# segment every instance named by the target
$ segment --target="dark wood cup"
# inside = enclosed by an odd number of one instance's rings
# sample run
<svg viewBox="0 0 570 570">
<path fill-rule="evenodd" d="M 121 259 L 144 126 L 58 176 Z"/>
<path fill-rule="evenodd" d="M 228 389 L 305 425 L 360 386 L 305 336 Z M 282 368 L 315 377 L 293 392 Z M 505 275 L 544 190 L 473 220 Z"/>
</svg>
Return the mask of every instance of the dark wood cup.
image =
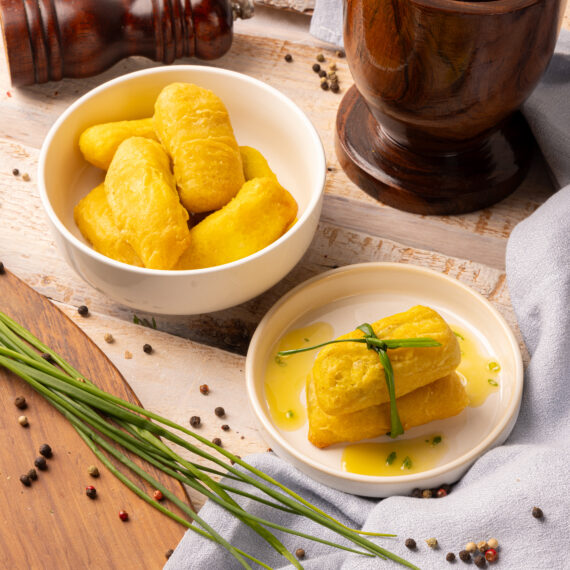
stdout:
<svg viewBox="0 0 570 570">
<path fill-rule="evenodd" d="M 337 116 L 336 149 L 342 167 L 354 182 L 379 200 L 400 209 L 423 214 L 446 214 L 467 212 L 491 205 L 514 191 L 526 174 L 535 143 L 519 109 L 540 80 L 552 56 L 567 0 L 495 0 L 479 2 L 453 0 L 346 0 L 344 21 L 344 40 L 347 59 L 355 84 L 342 99 Z"/>
</svg>

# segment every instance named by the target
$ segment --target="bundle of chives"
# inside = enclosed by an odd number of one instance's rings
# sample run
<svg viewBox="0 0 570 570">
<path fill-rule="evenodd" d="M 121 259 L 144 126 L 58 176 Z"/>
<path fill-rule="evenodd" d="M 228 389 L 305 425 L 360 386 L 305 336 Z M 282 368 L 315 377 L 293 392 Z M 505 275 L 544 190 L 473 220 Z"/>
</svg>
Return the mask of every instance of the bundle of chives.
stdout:
<svg viewBox="0 0 570 570">
<path fill-rule="evenodd" d="M 126 455 L 126 450 L 215 502 L 256 532 L 296 568 L 303 568 L 297 559 L 268 528 L 295 535 L 353 553 L 392 560 L 409 568 L 417 567 L 362 536 L 395 536 L 381 533 L 364 533 L 347 527 L 271 477 L 199 435 L 157 414 L 101 390 L 27 330 L 0 311 L 0 365 L 16 374 L 50 402 L 71 424 L 100 461 L 127 487 L 158 510 L 192 531 L 223 546 L 245 568 L 251 568 L 247 560 L 269 569 L 265 563 L 231 544 L 186 504 Z M 328 529 L 355 546 L 351 547 L 292 530 L 247 512 L 237 503 L 230 493 L 250 498 L 272 508 L 303 516 Z M 109 456 L 159 491 L 189 518 L 184 518 L 153 499 L 110 461 Z M 161 437 L 214 464 L 217 468 L 200 465 L 185 459 L 164 443 Z M 164 427 L 176 429 L 215 451 L 216 456 Z M 248 485 L 260 492 L 261 496 L 231 486 L 226 482 L 233 480 Z M 226 483 L 219 482 L 209 475 L 225 476 Z M 50 354 L 50 363 L 41 354 Z"/>
</svg>

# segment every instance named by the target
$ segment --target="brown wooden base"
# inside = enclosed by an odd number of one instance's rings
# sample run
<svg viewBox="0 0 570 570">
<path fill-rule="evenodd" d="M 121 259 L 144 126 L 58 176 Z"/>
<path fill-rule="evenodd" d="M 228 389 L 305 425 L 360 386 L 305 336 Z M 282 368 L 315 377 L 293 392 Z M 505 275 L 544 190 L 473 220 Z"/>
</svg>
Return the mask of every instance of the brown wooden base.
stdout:
<svg viewBox="0 0 570 570">
<path fill-rule="evenodd" d="M 389 137 L 371 114 L 364 100 L 354 85 L 341 101 L 337 114 L 335 148 L 341 166 L 352 181 L 376 199 L 398 209 L 421 214 L 460 214 L 484 208 L 500 201 L 516 189 L 527 174 L 535 143 L 524 117 L 518 112 L 513 115 L 500 126 L 485 136 L 473 141 L 461 142 L 461 151 L 427 155 L 415 152 L 413 148 L 401 146 Z"/>
</svg>

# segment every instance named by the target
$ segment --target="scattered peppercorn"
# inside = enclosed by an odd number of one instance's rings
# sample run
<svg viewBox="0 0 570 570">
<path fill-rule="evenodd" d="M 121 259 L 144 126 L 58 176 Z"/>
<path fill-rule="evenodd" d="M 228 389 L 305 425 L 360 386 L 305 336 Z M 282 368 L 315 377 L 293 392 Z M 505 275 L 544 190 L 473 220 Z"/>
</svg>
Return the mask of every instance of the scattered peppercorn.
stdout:
<svg viewBox="0 0 570 570">
<path fill-rule="evenodd" d="M 5 267 L 3 263 L 3 262 L 0 261 L 0 274 L 4 274 L 5 272 Z"/>
<path fill-rule="evenodd" d="M 422 496 L 422 490 L 418 488 L 414 488 L 412 491 L 411 496 L 415 498 L 421 498 Z"/>
<path fill-rule="evenodd" d="M 319 63 L 314 63 L 312 66 L 312 70 L 316 73 L 318 73 L 321 69 L 321 67 Z"/>
<path fill-rule="evenodd" d="M 296 555 L 298 559 L 303 559 L 305 556 L 305 550 L 301 548 L 297 548 L 299 549 L 296 549 L 295 554 Z"/>
<path fill-rule="evenodd" d="M 322 90 L 326 91 L 329 90 L 329 86 L 330 88 L 328 81 L 324 80 L 325 81 L 322 81 L 320 85 Z"/>
<path fill-rule="evenodd" d="M 340 58 L 344 58 L 345 57 L 345 53 L 341 50 L 337 50 L 335 53 L 336 56 Z"/>
<path fill-rule="evenodd" d="M 433 494 L 433 493 L 431 489 L 424 489 L 422 492 L 422 497 L 425 498 L 432 498 Z"/>
<path fill-rule="evenodd" d="M 119 511 L 118 515 L 121 520 L 125 522 L 128 521 L 129 517 L 128 513 L 126 511 L 122 510 L 120 511 Z"/>
<path fill-rule="evenodd" d="M 153 349 L 151 345 L 147 343 L 146 342 L 143 346 L 143 351 L 147 354 L 151 354 L 153 351 Z"/>
<path fill-rule="evenodd" d="M 471 554 L 466 550 L 461 550 L 459 553 L 459 558 L 464 562 L 469 562 L 471 559 Z"/>
<path fill-rule="evenodd" d="M 38 469 L 42 471 L 47 470 L 48 467 L 47 464 L 46 458 L 43 456 L 39 456 L 34 460 L 34 464 Z"/>
<path fill-rule="evenodd" d="M 34 481 L 38 479 L 38 475 L 36 469 L 32 468 L 28 471 L 27 475 L 30 479 L 30 480 Z"/>
<path fill-rule="evenodd" d="M 337 70 L 337 67 L 335 63 L 333 61 L 328 67 L 329 71 L 333 71 L 333 72 Z"/>
<path fill-rule="evenodd" d="M 209 387 L 207 384 L 204 384 L 200 385 L 199 389 L 202 394 L 205 395 L 209 394 Z"/>
<path fill-rule="evenodd" d="M 14 402 L 15 406 L 19 409 L 26 409 L 27 407 L 27 403 L 25 397 L 21 396 L 19 396 L 15 398 Z"/>
<path fill-rule="evenodd" d="M 222 443 L 221 439 L 216 437 L 212 441 L 212 443 L 218 446 L 221 446 L 222 444 Z"/>
<path fill-rule="evenodd" d="M 490 548 L 486 550 L 484 554 L 485 558 L 488 562 L 494 562 L 498 559 L 498 554 L 497 550 L 493 548 Z"/>
<path fill-rule="evenodd" d="M 223 407 L 220 406 L 215 408 L 214 412 L 217 417 L 224 417 L 225 415 L 225 411 Z"/>
<path fill-rule="evenodd" d="M 18 168 L 14 168 L 12 171 L 12 173 L 14 176 L 18 176 L 20 173 L 19 169 Z"/>
<path fill-rule="evenodd" d="M 293 60 L 293 59 L 292 55 L 288 53 L 284 57 L 285 61 L 290 62 L 294 61 Z"/>
<path fill-rule="evenodd" d="M 497 549 L 499 544 L 497 539 L 496 538 L 492 538 L 487 541 L 489 548 Z"/>
<path fill-rule="evenodd" d="M 486 567 L 486 562 L 485 558 L 482 554 L 478 554 L 474 556 L 473 560 L 475 564 L 478 568 L 482 568 Z"/>
<path fill-rule="evenodd" d="M 466 544 L 465 549 L 467 552 L 472 553 L 476 551 L 477 550 L 477 546 L 475 542 L 470 542 Z"/>
<path fill-rule="evenodd" d="M 319 62 L 324 62 L 325 60 L 324 54 L 320 53 L 316 56 L 316 60 Z"/>
<path fill-rule="evenodd" d="M 230 426 L 227 424 L 223 424 L 221 427 L 222 430 L 224 431 L 228 431 L 230 430 Z"/>
<path fill-rule="evenodd" d="M 445 491 L 446 494 L 449 494 L 451 491 L 451 485 L 447 484 L 442 484 L 440 487 L 441 490 Z"/>
<path fill-rule="evenodd" d="M 31 486 L 31 481 L 30 477 L 26 474 L 20 476 L 20 481 L 23 485 L 28 487 Z"/>
<path fill-rule="evenodd" d="M 411 550 L 416 549 L 416 542 L 413 538 L 409 538 L 405 540 L 405 546 Z"/>
<path fill-rule="evenodd" d="M 340 87 L 338 83 L 339 82 L 333 81 L 335 82 L 331 82 L 330 86 L 330 90 L 335 93 L 337 93 L 340 91 Z"/>
<path fill-rule="evenodd" d="M 452 552 L 448 552 L 446 555 L 446 561 L 449 562 L 454 562 L 456 558 L 456 555 Z"/>
<path fill-rule="evenodd" d="M 190 419 L 190 425 L 195 428 L 200 426 L 201 422 L 201 418 L 198 416 L 192 416 Z"/>
<path fill-rule="evenodd" d="M 327 75 L 326 71 L 321 69 L 318 73 L 319 77 L 322 78 L 326 77 Z"/>
<path fill-rule="evenodd" d="M 447 492 L 444 488 L 441 488 L 436 491 L 436 497 L 439 498 L 445 497 L 448 493 Z"/>
<path fill-rule="evenodd" d="M 89 312 L 88 306 L 82 305 L 78 307 L 77 311 L 79 314 L 79 315 L 84 317 L 88 316 Z"/>
<path fill-rule="evenodd" d="M 27 416 L 23 415 L 18 417 L 18 421 L 21 426 L 26 427 L 30 424 L 29 423 Z"/>
<path fill-rule="evenodd" d="M 22 176 L 22 179 L 25 181 L 29 181 L 30 179 L 30 175 L 28 173 L 24 173 Z"/>
<path fill-rule="evenodd" d="M 437 548 L 438 546 L 438 542 L 436 538 L 432 537 L 425 540 L 426 544 L 431 548 Z"/>
<path fill-rule="evenodd" d="M 53 454 L 53 453 L 52 449 L 50 445 L 46 443 L 45 443 L 40 446 L 39 451 L 40 455 L 41 455 L 47 458 L 51 458 Z"/>
<path fill-rule="evenodd" d="M 124 358 L 127 359 L 132 359 L 133 356 L 131 352 L 127 350 L 125 350 L 124 354 Z"/>
<path fill-rule="evenodd" d="M 95 499 L 97 495 L 97 492 L 94 486 L 87 486 L 86 489 L 86 495 L 91 499 Z"/>
<path fill-rule="evenodd" d="M 477 548 L 480 552 L 484 553 L 487 550 L 488 546 L 486 541 L 479 541 L 477 544 Z"/>
<path fill-rule="evenodd" d="M 172 550 L 174 549 L 170 549 L 165 552 L 165 556 L 168 560 L 172 555 L 174 551 Z"/>
<path fill-rule="evenodd" d="M 109 343 L 109 344 L 114 342 L 114 338 L 112 334 L 110 333 L 105 333 L 104 338 L 105 342 Z"/>
<path fill-rule="evenodd" d="M 156 489 L 153 493 L 153 498 L 157 501 L 162 501 L 164 498 L 163 494 L 160 490 Z"/>
<path fill-rule="evenodd" d="M 544 515 L 542 509 L 538 507 L 533 507 L 532 512 L 532 516 L 535 518 L 539 519 L 543 518 Z"/>
<path fill-rule="evenodd" d="M 96 466 L 92 465 L 88 467 L 88 472 L 90 476 L 95 478 L 99 477 L 100 474 L 98 469 Z"/>
</svg>

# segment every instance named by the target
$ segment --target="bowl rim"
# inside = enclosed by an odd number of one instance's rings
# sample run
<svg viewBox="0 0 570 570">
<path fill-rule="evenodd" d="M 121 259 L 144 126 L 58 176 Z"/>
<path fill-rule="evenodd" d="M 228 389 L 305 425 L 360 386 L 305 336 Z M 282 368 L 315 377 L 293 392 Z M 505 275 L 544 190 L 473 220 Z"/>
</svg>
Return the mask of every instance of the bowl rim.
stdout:
<svg viewBox="0 0 570 570">
<path fill-rule="evenodd" d="M 251 409 L 260 425 L 279 447 L 301 464 L 331 480 L 341 480 L 351 484 L 371 486 L 375 484 L 386 487 L 396 484 L 413 485 L 417 482 L 442 476 L 447 473 L 464 471 L 480 456 L 505 439 L 513 428 L 520 409 L 524 379 L 524 371 L 521 351 L 515 335 L 503 317 L 484 296 L 454 278 L 423 266 L 393 262 L 364 262 L 332 269 L 310 278 L 289 291 L 272 306 L 260 322 L 252 337 L 247 354 L 245 366 L 246 388 Z M 477 302 L 485 306 L 500 326 L 514 357 L 514 390 L 510 401 L 491 431 L 475 447 L 446 463 L 428 470 L 412 474 L 399 476 L 373 476 L 341 471 L 322 464 L 306 456 L 286 441 L 266 413 L 256 395 L 254 372 L 254 354 L 263 337 L 265 328 L 274 316 L 278 312 L 292 299 L 316 283 L 350 272 L 358 271 L 367 268 L 372 270 L 383 268 L 413 273 L 444 281 L 458 287 Z"/>
<path fill-rule="evenodd" d="M 38 161 L 38 188 L 41 201 L 51 223 L 64 238 L 83 253 L 100 263 L 122 270 L 126 269 L 136 274 L 147 276 L 171 276 L 182 277 L 190 275 L 213 274 L 235 267 L 251 263 L 258 258 L 268 254 L 282 243 L 300 231 L 305 222 L 319 206 L 324 193 L 326 178 L 326 158 L 323 144 L 316 128 L 301 108 L 292 100 L 276 88 L 258 79 L 236 71 L 202 65 L 182 64 L 147 68 L 124 74 L 103 83 L 85 93 L 66 108 L 50 128 L 42 144 Z M 296 221 L 281 237 L 262 249 L 246 257 L 224 264 L 201 269 L 179 270 L 153 269 L 131 265 L 115 260 L 100 253 L 76 237 L 59 218 L 52 206 L 47 194 L 45 175 L 47 159 L 52 142 L 61 126 L 85 101 L 95 98 L 101 93 L 117 85 L 142 76 L 194 72 L 209 75 L 219 75 L 249 83 L 273 95 L 298 115 L 313 140 L 318 156 L 317 167 L 319 192 L 312 193 L 303 213 Z"/>
</svg>

